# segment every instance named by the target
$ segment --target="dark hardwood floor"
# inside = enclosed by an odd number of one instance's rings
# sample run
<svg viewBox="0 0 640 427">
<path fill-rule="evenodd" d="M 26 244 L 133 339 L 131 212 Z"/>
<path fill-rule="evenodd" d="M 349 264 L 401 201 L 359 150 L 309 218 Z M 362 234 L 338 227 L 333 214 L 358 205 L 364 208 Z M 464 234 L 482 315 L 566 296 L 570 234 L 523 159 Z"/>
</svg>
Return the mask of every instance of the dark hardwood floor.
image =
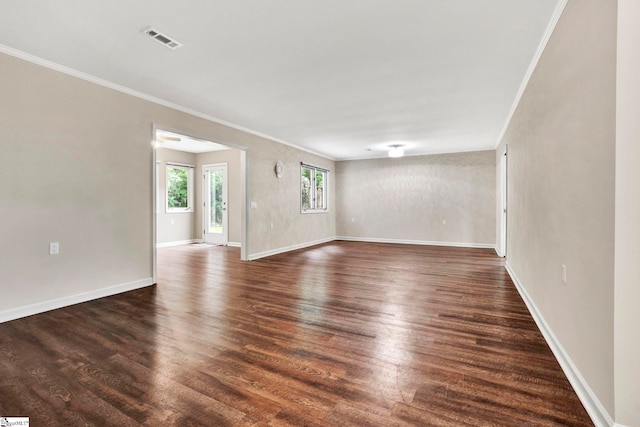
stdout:
<svg viewBox="0 0 640 427">
<path fill-rule="evenodd" d="M 6 323 L 0 325 L 0 416 L 30 416 L 31 426 L 197 426 L 336 426 L 359 425 L 390 426 L 506 426 L 593 425 L 542 337 L 504 269 L 502 260 L 491 250 L 344 242 L 332 243 L 250 262 L 240 262 L 238 248 L 191 245 L 159 250 L 158 285 Z"/>
</svg>

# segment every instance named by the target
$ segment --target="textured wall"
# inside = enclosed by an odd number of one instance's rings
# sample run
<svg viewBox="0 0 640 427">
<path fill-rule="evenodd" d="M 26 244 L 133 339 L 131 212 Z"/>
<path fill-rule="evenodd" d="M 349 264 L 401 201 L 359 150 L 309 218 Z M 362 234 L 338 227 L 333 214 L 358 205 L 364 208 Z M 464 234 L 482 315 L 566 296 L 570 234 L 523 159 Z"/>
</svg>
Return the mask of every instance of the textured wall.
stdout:
<svg viewBox="0 0 640 427">
<path fill-rule="evenodd" d="M 252 231 L 250 238 L 251 253 L 258 253 L 291 246 L 297 242 L 307 242 L 335 237 L 335 220 L 336 216 L 335 199 L 336 190 L 334 177 L 335 165 L 332 161 L 273 142 L 265 142 L 260 149 L 250 153 L 248 168 L 256 179 L 249 181 L 249 200 L 257 202 L 257 209 L 249 209 L 249 215 Z M 329 209 L 327 213 L 307 214 L 300 213 L 300 162 L 307 163 L 329 169 Z M 273 168 L 278 160 L 284 164 L 283 176 L 277 179 Z"/>
<path fill-rule="evenodd" d="M 221 143 L 247 147 L 249 197 L 259 201 L 259 207 L 250 211 L 248 229 L 248 254 L 271 250 L 335 236 L 335 212 L 312 216 L 299 214 L 299 186 L 297 172 L 301 160 L 317 163 L 330 169 L 334 168 L 333 162 L 273 141 L 140 99 L 0 53 L 0 66 L 2 70 L 0 108 L 0 181 L 12 184 L 0 186 L 0 236 L 3 242 L 11 242 L 0 247 L 0 313 L 16 308 L 103 289 L 152 277 L 153 239 L 152 221 L 156 208 L 153 204 L 153 125 Z M 286 177 L 278 181 L 273 174 L 273 166 L 278 159 L 285 163 Z M 48 242 L 60 241 L 61 253 L 57 256 L 48 256 Z"/>
<path fill-rule="evenodd" d="M 565 9 L 534 72 L 497 152 L 502 154 L 504 143 L 508 144 L 508 226 L 507 261 L 569 355 L 609 413 L 614 414 L 613 309 L 615 132 L 616 48 L 616 2 L 612 0 L 571 0 Z M 567 285 L 562 284 L 562 264 L 567 265 Z"/>
<path fill-rule="evenodd" d="M 199 206 L 194 197 L 194 212 L 167 213 L 166 208 L 166 162 L 173 162 L 185 164 L 196 165 L 196 154 L 184 152 L 168 149 L 158 148 L 156 152 L 156 163 L 158 163 L 157 199 L 157 243 L 163 243 L 190 240 L 194 239 L 195 213 Z M 194 175 L 194 188 L 197 181 Z"/>
<path fill-rule="evenodd" d="M 336 163 L 337 174 L 337 234 L 344 237 L 452 243 L 495 245 L 495 155 L 493 151 L 478 152 L 417 156 L 394 159 L 389 158 L 368 160 L 340 161 Z"/>
<path fill-rule="evenodd" d="M 199 239 L 202 238 L 203 226 L 202 212 L 203 200 L 203 182 L 202 178 L 203 172 L 202 166 L 212 164 L 227 163 L 227 190 L 228 236 L 228 242 L 241 243 L 242 192 L 241 163 L 241 151 L 237 149 L 226 150 L 197 154 L 196 204 L 199 208 L 196 212 L 194 226 L 194 236 Z"/>
</svg>

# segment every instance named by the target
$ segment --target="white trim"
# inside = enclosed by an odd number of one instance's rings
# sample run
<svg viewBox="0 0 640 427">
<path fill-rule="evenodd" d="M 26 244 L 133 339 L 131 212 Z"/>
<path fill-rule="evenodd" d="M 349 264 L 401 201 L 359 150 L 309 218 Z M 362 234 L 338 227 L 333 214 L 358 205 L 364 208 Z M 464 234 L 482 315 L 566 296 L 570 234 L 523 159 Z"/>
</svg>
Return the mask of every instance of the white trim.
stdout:
<svg viewBox="0 0 640 427">
<path fill-rule="evenodd" d="M 507 154 L 508 150 L 508 145 L 504 144 L 504 152 L 500 155 L 500 159 L 498 168 L 499 180 L 500 184 L 499 187 L 499 214 L 497 218 L 499 229 L 496 245 L 498 253 L 500 257 L 506 257 L 507 253 L 507 237 L 508 219 L 507 215 L 508 211 L 508 158 Z"/>
<path fill-rule="evenodd" d="M 505 262 L 505 267 L 540 331 L 548 344 L 566 376 L 584 407 L 594 423 L 598 427 L 612 427 L 615 425 L 613 420 L 586 381 L 544 318 L 509 264 Z"/>
<path fill-rule="evenodd" d="M 181 163 L 168 161 L 166 162 L 166 166 L 175 166 L 183 168 L 190 168 L 194 169 L 197 167 L 194 165 Z M 200 154 L 199 152 L 198 154 Z"/>
<path fill-rule="evenodd" d="M 301 249 L 320 244 L 330 242 L 336 240 L 336 237 L 330 237 L 313 241 L 307 242 L 301 244 L 293 245 L 286 247 L 279 248 L 254 254 L 249 255 L 248 260 L 253 260 L 278 254 L 295 250 Z"/>
<path fill-rule="evenodd" d="M 241 182 L 240 186 L 241 190 L 241 250 L 240 259 L 243 261 L 248 261 L 249 239 L 249 217 L 248 213 L 249 205 L 249 197 L 247 189 L 248 183 L 248 171 L 249 157 L 246 150 L 242 150 L 240 154 L 241 158 L 240 163 L 241 175 Z"/>
<path fill-rule="evenodd" d="M 521 83 L 505 122 L 497 140 L 493 149 L 497 149 L 504 136 L 529 82 L 536 67 L 547 45 L 564 10 L 569 0 L 560 0 L 552 14 L 551 19 L 546 29 L 530 64 Z"/>
<path fill-rule="evenodd" d="M 241 247 L 241 243 L 239 242 L 227 242 L 227 246 L 232 247 Z"/>
<path fill-rule="evenodd" d="M 144 93 L 91 75 L 56 63 L 36 56 L 5 45 L 0 44 L 0 52 L 77 78 L 129 95 L 141 99 L 179 111 L 250 134 L 286 145 L 311 154 L 330 160 L 335 161 L 335 159 L 326 155 L 279 139 L 247 128 L 174 103 Z"/>
<path fill-rule="evenodd" d="M 495 248 L 494 247 L 496 254 L 500 257 L 504 257 L 504 255 L 502 254 L 497 246 L 497 244 Z"/>
<path fill-rule="evenodd" d="M 151 129 L 152 133 L 150 143 L 152 154 L 152 161 L 154 166 L 152 168 L 152 210 L 151 208 L 152 216 L 152 261 L 151 265 L 152 269 L 152 282 L 157 284 L 157 217 L 160 212 L 158 208 L 158 181 L 159 177 L 158 175 L 160 162 L 157 159 L 157 153 L 156 142 L 155 144 L 157 129 L 155 123 L 152 123 Z"/>
<path fill-rule="evenodd" d="M 150 277 L 135 281 L 112 286 L 55 299 L 2 311 L 0 311 L 0 323 L 49 311 L 113 295 L 149 286 L 154 284 L 154 280 Z"/>
<path fill-rule="evenodd" d="M 455 247 L 478 248 L 496 249 L 496 245 L 488 243 L 478 243 L 456 242 L 429 241 L 396 239 L 380 238 L 351 237 L 347 236 L 337 236 L 334 240 L 353 241 L 361 242 L 382 243 L 405 244 L 417 245 L 440 246 Z"/>
<path fill-rule="evenodd" d="M 167 242 L 159 243 L 156 244 L 156 248 L 161 248 L 178 246 L 182 245 L 198 243 L 202 243 L 204 241 L 201 239 L 191 239 L 189 240 L 184 240 Z"/>
</svg>

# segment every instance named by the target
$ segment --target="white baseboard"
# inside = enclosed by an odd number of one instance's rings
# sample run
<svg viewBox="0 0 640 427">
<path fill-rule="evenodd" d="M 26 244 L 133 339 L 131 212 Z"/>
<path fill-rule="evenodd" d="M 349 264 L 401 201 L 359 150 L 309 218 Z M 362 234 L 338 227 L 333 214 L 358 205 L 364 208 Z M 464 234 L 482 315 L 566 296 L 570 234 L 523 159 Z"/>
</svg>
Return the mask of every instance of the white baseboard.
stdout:
<svg viewBox="0 0 640 427">
<path fill-rule="evenodd" d="M 413 240 L 388 239 L 378 238 L 368 238 L 341 236 L 331 237 L 296 245 L 280 248 L 249 255 L 249 260 L 253 260 L 282 253 L 304 248 L 336 240 L 379 243 L 390 243 L 403 244 L 424 245 L 441 246 L 458 247 L 495 249 L 495 244 L 466 243 L 454 242 L 423 241 Z"/>
<path fill-rule="evenodd" d="M 156 244 L 156 248 L 160 248 L 177 246 L 182 245 L 197 243 L 201 243 L 204 241 L 201 239 L 189 239 L 191 240 L 186 240 L 174 241 L 170 242 L 158 243 Z"/>
<path fill-rule="evenodd" d="M 21 318 L 72 305 L 92 300 L 117 294 L 149 286 L 153 284 L 153 278 L 146 278 L 135 281 L 68 296 L 25 306 L 14 308 L 8 310 L 0 311 L 0 323 Z"/>
<path fill-rule="evenodd" d="M 239 242 L 227 242 L 227 246 L 234 247 L 241 247 L 241 243 Z"/>
<path fill-rule="evenodd" d="M 334 240 L 353 241 L 361 242 L 384 243 L 420 245 L 439 246 L 456 247 L 477 248 L 482 248 L 495 249 L 495 244 L 474 243 L 452 242 L 432 241 L 410 240 L 380 238 L 351 237 L 347 236 L 337 236 Z"/>
<path fill-rule="evenodd" d="M 598 427 L 610 427 L 619 426 L 613 422 L 612 418 L 599 400 L 559 341 L 518 278 L 508 263 L 505 263 L 505 267 L 538 327 L 580 400 L 594 423 Z"/>
<path fill-rule="evenodd" d="M 330 237 L 326 238 L 286 247 L 279 248 L 254 254 L 250 254 L 248 258 L 249 261 L 254 260 L 261 258 L 278 254 L 291 251 L 329 242 L 336 240 L 336 237 Z"/>
</svg>

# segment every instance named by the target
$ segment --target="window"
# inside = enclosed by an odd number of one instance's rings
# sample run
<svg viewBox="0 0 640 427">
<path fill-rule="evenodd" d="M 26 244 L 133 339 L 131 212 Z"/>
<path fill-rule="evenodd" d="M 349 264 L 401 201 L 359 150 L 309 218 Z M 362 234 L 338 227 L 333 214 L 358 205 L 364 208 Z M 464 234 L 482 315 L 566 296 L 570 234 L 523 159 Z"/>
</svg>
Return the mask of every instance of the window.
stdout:
<svg viewBox="0 0 640 427">
<path fill-rule="evenodd" d="M 305 213 L 318 212 L 323 212 L 327 211 L 328 189 L 328 171 L 324 169 L 309 165 L 301 164 L 301 212 Z"/>
<path fill-rule="evenodd" d="M 193 166 L 167 163 L 166 170 L 167 186 L 166 184 L 167 205 L 166 212 L 193 212 Z"/>
</svg>

